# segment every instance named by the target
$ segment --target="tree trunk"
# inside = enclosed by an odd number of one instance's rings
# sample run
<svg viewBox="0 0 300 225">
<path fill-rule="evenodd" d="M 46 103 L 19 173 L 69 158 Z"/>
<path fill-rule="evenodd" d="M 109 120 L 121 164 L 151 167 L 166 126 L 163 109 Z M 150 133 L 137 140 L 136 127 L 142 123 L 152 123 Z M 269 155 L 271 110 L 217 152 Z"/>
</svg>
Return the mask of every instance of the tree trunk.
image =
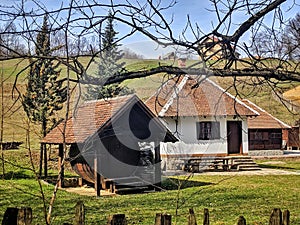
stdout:
<svg viewBox="0 0 300 225">
<path fill-rule="evenodd" d="M 40 147 L 40 154 L 39 169 L 39 178 L 43 177 L 42 176 L 43 161 L 43 145 L 41 142 Z"/>
<path fill-rule="evenodd" d="M 46 179 L 48 174 L 47 165 L 47 155 L 46 144 L 43 144 L 42 142 L 44 158 L 43 156 L 44 160 L 44 176 Z M 42 123 L 42 126 L 43 138 L 46 136 L 47 132 L 47 124 L 45 116 Z"/>
</svg>

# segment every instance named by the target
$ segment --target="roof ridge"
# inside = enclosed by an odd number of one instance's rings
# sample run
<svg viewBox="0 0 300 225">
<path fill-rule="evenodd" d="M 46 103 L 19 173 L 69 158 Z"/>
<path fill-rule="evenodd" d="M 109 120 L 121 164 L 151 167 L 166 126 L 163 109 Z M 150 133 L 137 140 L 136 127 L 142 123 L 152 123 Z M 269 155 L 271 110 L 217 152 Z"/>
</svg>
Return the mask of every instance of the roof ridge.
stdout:
<svg viewBox="0 0 300 225">
<path fill-rule="evenodd" d="M 182 79 L 178 85 L 175 85 L 174 89 L 172 90 L 174 90 L 172 94 L 165 104 L 164 105 L 161 110 L 158 114 L 158 116 L 159 116 L 163 117 L 169 108 L 173 103 L 174 99 L 175 98 L 177 97 L 179 93 L 183 88 L 189 78 L 189 75 L 184 75 L 183 79 Z"/>
<path fill-rule="evenodd" d="M 249 106 L 239 99 L 235 97 L 220 86 L 213 81 L 209 79 L 204 79 L 206 80 L 216 87 L 220 89 L 220 90 L 231 98 L 235 101 L 247 108 L 254 113 L 258 115 L 260 115 L 258 111 L 257 113 L 257 111 L 253 109 Z"/>
<path fill-rule="evenodd" d="M 287 124 L 275 117 L 271 114 L 269 113 L 265 110 L 260 107 L 254 103 L 247 99 L 243 99 L 243 101 L 246 101 L 250 104 L 257 108 L 261 111 L 267 114 L 282 125 L 288 128 L 291 128 L 291 126 Z"/>
</svg>

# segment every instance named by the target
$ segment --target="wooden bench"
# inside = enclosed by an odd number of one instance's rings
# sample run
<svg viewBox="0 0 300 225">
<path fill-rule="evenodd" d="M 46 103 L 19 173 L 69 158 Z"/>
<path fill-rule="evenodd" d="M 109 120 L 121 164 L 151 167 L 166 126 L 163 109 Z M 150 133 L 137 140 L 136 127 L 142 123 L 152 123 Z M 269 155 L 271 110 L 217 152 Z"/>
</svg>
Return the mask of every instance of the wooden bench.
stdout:
<svg viewBox="0 0 300 225">
<path fill-rule="evenodd" d="M 217 157 L 202 157 L 200 158 L 194 158 L 187 160 L 187 162 L 185 164 L 183 169 L 186 171 L 191 172 L 199 172 L 202 170 L 207 170 L 212 169 L 216 170 L 221 169 L 225 171 L 229 170 L 230 168 L 228 162 L 229 161 L 225 158 Z"/>
</svg>

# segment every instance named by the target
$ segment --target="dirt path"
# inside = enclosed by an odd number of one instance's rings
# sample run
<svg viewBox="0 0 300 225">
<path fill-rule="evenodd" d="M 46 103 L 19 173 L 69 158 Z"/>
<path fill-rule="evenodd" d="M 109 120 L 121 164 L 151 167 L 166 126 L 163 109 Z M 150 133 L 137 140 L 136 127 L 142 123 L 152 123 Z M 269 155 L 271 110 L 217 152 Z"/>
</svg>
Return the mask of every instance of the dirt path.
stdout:
<svg viewBox="0 0 300 225">
<path fill-rule="evenodd" d="M 291 171 L 279 169 L 273 169 L 261 168 L 260 170 L 248 171 L 239 171 L 221 172 L 207 172 L 199 173 L 199 175 L 234 175 L 232 176 L 239 175 L 239 176 L 246 175 L 300 175 L 300 171 Z"/>
</svg>

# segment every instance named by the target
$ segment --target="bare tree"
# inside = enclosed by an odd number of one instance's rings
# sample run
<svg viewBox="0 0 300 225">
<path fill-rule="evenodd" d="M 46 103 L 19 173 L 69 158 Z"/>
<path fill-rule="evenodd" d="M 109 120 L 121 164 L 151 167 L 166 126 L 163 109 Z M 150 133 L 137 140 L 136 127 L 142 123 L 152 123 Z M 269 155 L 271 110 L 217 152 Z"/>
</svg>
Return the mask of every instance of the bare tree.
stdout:
<svg viewBox="0 0 300 225">
<path fill-rule="evenodd" d="M 252 77 L 262 79 L 276 89 L 278 82 L 295 81 L 300 81 L 299 61 L 291 61 L 283 55 L 278 54 L 274 56 L 257 57 L 253 52 L 250 44 L 245 43 L 241 40 L 248 32 L 254 36 L 258 34 L 260 30 L 268 26 L 263 19 L 268 16 L 272 17 L 270 38 L 276 39 L 278 34 L 275 25 L 279 27 L 285 27 L 287 21 L 283 18 L 282 7 L 288 1 L 292 7 L 298 7 L 295 0 L 258 0 L 254 1 L 242 0 L 208 0 L 211 6 L 209 10 L 217 15 L 210 32 L 205 32 L 197 21 L 192 21 L 188 14 L 186 24 L 181 34 L 177 34 L 173 28 L 173 18 L 167 19 L 167 12 L 178 3 L 174 0 L 163 1 L 159 0 L 148 0 L 140 1 L 134 0 L 120 1 L 72 0 L 67 3 L 62 2 L 60 7 L 52 9 L 46 6 L 42 1 L 36 0 L 27 1 L 23 0 L 11 6 L 0 6 L 0 23 L 8 22 L 17 24 L 15 30 L 2 30 L 0 35 L 14 35 L 21 42 L 27 45 L 27 51 L 16 49 L 4 42 L 0 41 L 0 47 L 6 51 L 13 52 L 9 56 L 0 60 L 38 58 L 43 56 L 25 53 L 32 50 L 32 46 L 36 46 L 35 39 L 36 27 L 47 13 L 50 25 L 50 33 L 59 34 L 60 40 L 57 40 L 57 49 L 61 49 L 59 53 L 47 57 L 52 60 L 56 60 L 66 67 L 67 76 L 56 82 L 66 82 L 69 88 L 71 82 L 78 84 L 97 84 L 106 85 L 120 82 L 129 79 L 145 77 L 158 73 L 164 73 L 177 76 L 183 74 L 225 77 L 241 77 Z M 95 59 L 104 50 L 95 46 L 89 46 L 88 41 L 98 36 L 99 28 L 111 19 L 115 20 L 118 26 L 126 27 L 127 31 L 120 34 L 115 44 L 136 34 L 140 34 L 164 47 L 171 46 L 184 48 L 193 54 L 198 55 L 199 61 L 183 69 L 179 68 L 175 65 L 171 66 L 163 66 L 158 64 L 155 68 L 133 71 L 122 70 L 108 78 L 88 77 L 88 72 Z M 51 215 L 58 188 L 56 185 L 51 201 L 46 223 L 51 224 Z M 208 48 L 204 49 L 200 46 L 209 38 L 216 38 Z M 244 15 L 240 21 L 234 21 L 235 15 Z M 221 46 L 216 52 L 208 53 L 216 46 Z M 65 118 L 69 116 L 68 103 Z M 226 52 L 215 58 L 219 51 Z M 21 70 L 18 75 L 27 69 L 30 65 Z M 88 61 L 82 62 L 82 57 L 86 57 Z M 71 72 L 75 73 L 75 77 L 70 77 Z M 69 104 L 70 92 L 67 97 Z M 270 52 L 275 47 L 270 46 Z M 107 15 L 108 10 L 112 13 Z M 64 148 L 66 153 L 66 144 Z"/>
<path fill-rule="evenodd" d="M 181 35 L 175 34 L 172 28 L 172 19 L 168 22 L 165 16 L 165 11 L 175 5 L 177 1 L 154 1 L 148 0 L 141 3 L 134 1 L 128 1 L 124 3 L 116 3 L 112 1 L 108 4 L 100 3 L 96 1 L 81 0 L 69 5 L 63 5 L 59 8 L 51 11 L 39 1 L 32 1 L 36 10 L 32 11 L 26 9 L 26 1 L 10 7 L 5 7 L 2 11 L 2 18 L 8 21 L 21 21 L 18 30 L 13 33 L 24 39 L 25 34 L 29 34 L 34 31 L 34 26 L 47 11 L 53 24 L 52 31 L 62 30 L 68 25 L 69 39 L 83 40 L 96 34 L 97 28 L 109 18 L 104 12 L 111 9 L 113 18 L 118 24 L 129 28 L 128 32 L 119 37 L 116 43 L 139 32 L 162 46 L 180 46 L 194 51 L 201 59 L 197 65 L 186 68 L 185 73 L 194 74 L 208 74 L 218 76 L 256 76 L 270 79 L 299 81 L 299 73 L 297 65 L 291 64 L 285 59 L 278 58 L 277 64 L 270 65 L 266 61 L 253 55 L 249 47 L 240 40 L 247 32 L 256 33 L 264 24 L 264 19 L 268 14 L 273 13 L 273 24 L 279 23 L 283 26 L 285 21 L 282 17 L 282 5 L 288 0 L 274 0 L 264 1 L 260 0 L 253 3 L 246 1 L 217 1 L 211 0 L 211 10 L 215 12 L 217 21 L 210 32 L 205 33 L 196 22 L 191 20 L 187 16 L 187 24 Z M 57 60 L 61 61 L 78 75 L 77 82 L 94 83 L 99 81 L 87 79 L 85 75 L 90 63 L 84 65 L 79 62 L 78 57 L 89 55 L 92 61 L 99 52 L 78 51 L 72 58 L 71 64 L 67 64 L 65 57 L 57 57 Z M 112 83 L 127 79 L 150 75 L 159 72 L 164 72 L 174 74 L 184 73 L 176 67 L 158 67 L 153 70 L 116 74 L 105 83 Z M 226 51 L 226 55 L 211 63 L 210 59 L 214 56 L 204 57 L 205 53 L 199 47 L 200 43 L 212 35 L 218 39 L 213 45 L 222 45 L 222 49 Z M 239 23 L 233 22 L 234 15 L 242 13 L 246 15 L 244 20 Z M 65 14 L 72 11 L 70 22 L 63 18 Z M 27 55 L 16 51 L 19 57 L 28 57 Z M 238 52 L 245 57 L 238 58 L 234 52 Z M 2 45 L 5 49 L 10 50 L 10 46 Z M 292 6 L 297 7 L 296 2 L 291 2 Z M 192 38 L 187 38 L 188 34 L 192 34 Z M 7 34 L 12 32 L 2 32 Z"/>
<path fill-rule="evenodd" d="M 287 54 L 289 59 L 294 60 L 299 60 L 300 58 L 300 52 L 299 48 L 300 42 L 300 13 L 298 13 L 295 17 L 290 20 L 285 28 L 284 33 L 282 39 L 283 44 L 283 48 L 286 53 Z"/>
</svg>

